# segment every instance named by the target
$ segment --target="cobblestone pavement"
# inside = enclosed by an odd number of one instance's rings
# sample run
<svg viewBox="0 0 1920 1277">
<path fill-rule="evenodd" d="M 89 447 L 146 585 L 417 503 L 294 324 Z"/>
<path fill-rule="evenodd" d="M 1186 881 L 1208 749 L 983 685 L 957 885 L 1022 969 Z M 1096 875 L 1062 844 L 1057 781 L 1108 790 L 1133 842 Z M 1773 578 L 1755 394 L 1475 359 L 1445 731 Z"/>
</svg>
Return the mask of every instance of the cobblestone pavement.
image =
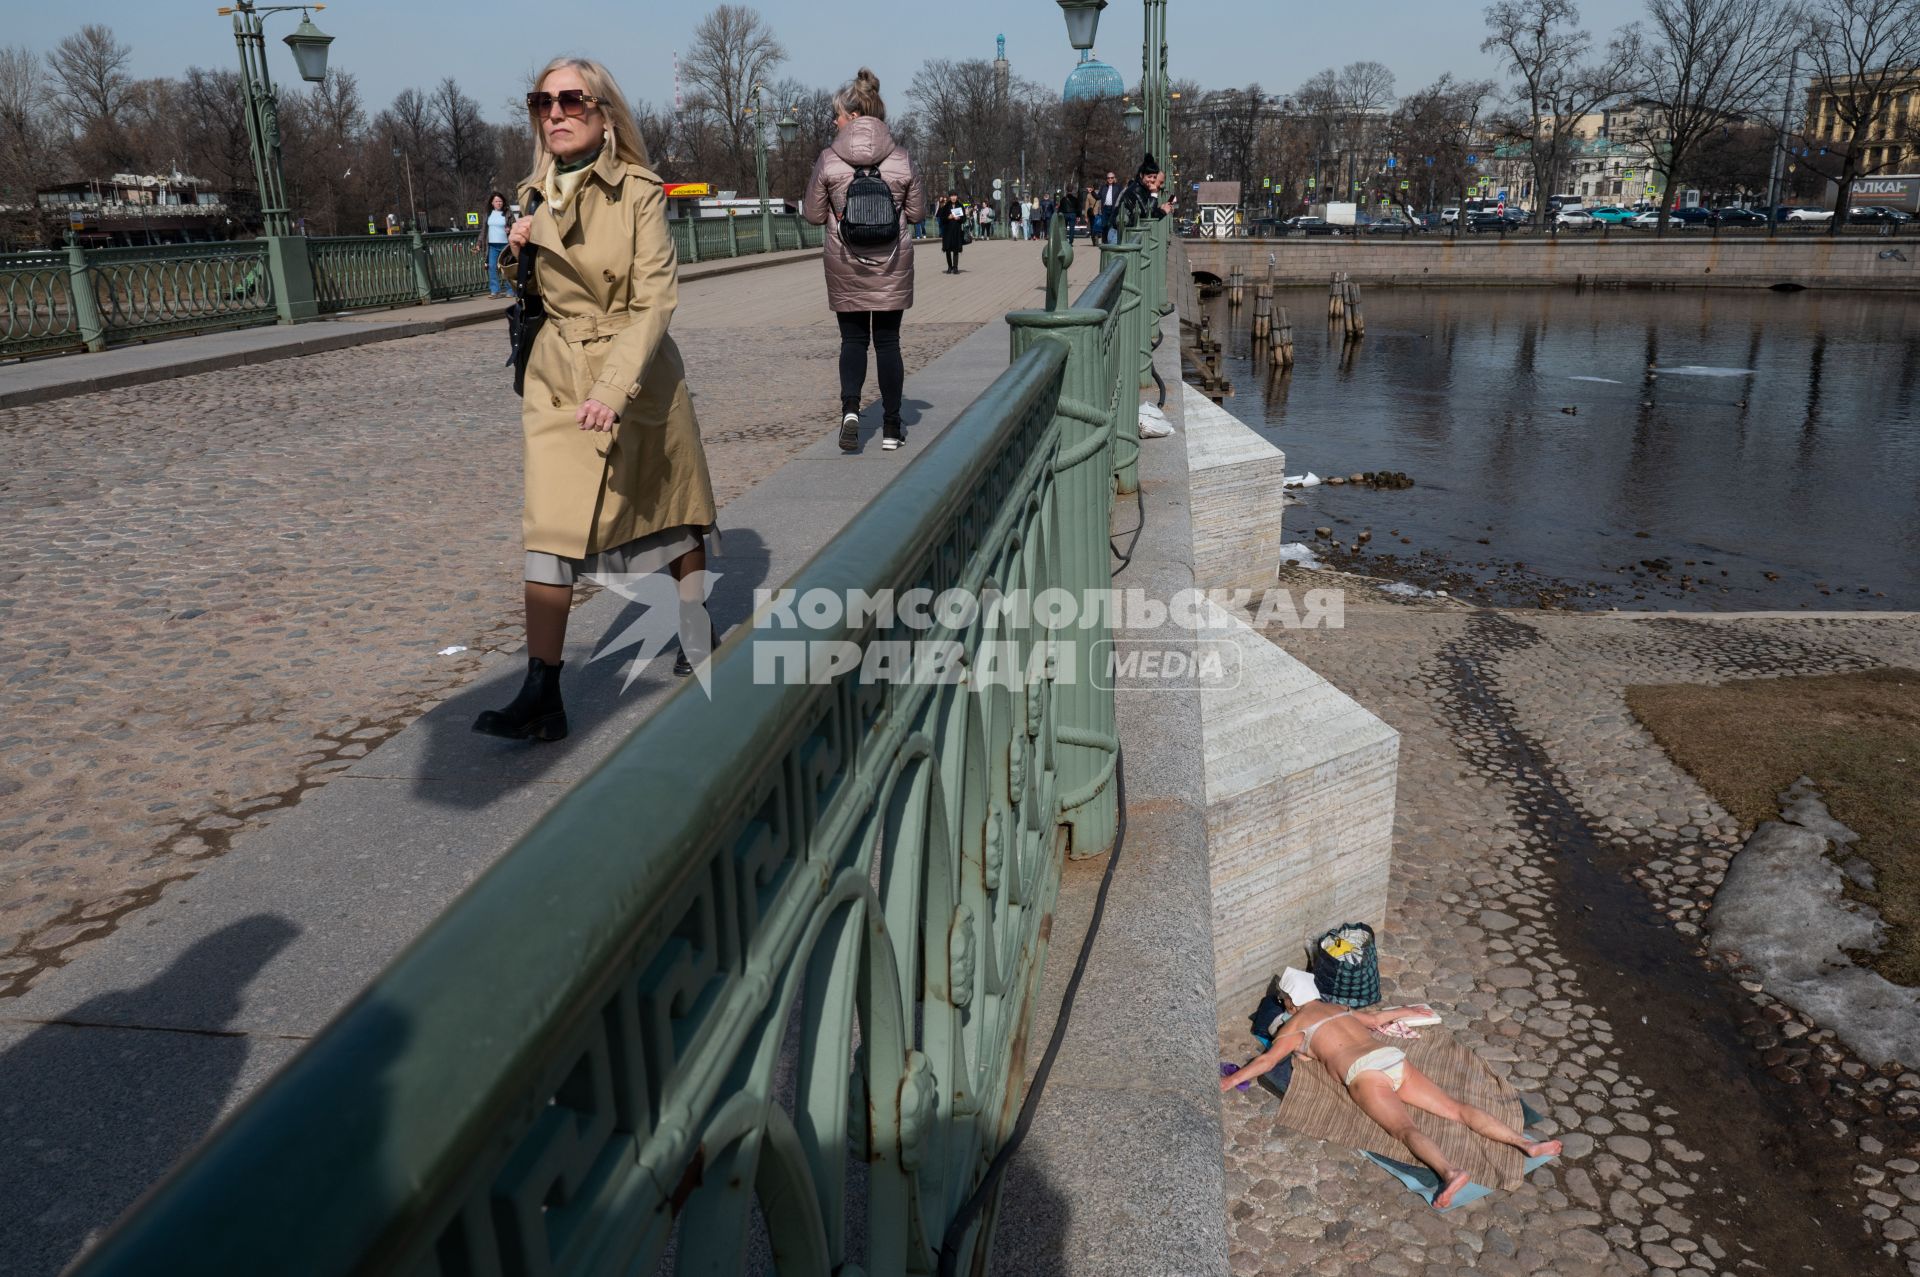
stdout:
<svg viewBox="0 0 1920 1277">
<path fill-rule="evenodd" d="M 1920 1273 L 1920 1075 L 1872 1069 L 1740 974 L 1711 970 L 1697 939 L 1704 911 L 1743 835 L 1736 823 L 1665 757 L 1624 706 L 1628 684 L 1920 664 L 1920 630 L 1911 617 L 1684 619 L 1504 612 L 1379 599 L 1358 579 L 1289 572 L 1283 584 L 1348 587 L 1347 629 L 1271 636 L 1403 734 L 1392 883 L 1381 965 L 1389 1001 L 1431 1001 L 1459 1037 L 1507 1075 L 1567 1142 L 1566 1153 L 1521 1188 L 1439 1215 L 1350 1152 L 1293 1134 L 1273 1121 L 1276 1102 L 1256 1088 L 1225 1103 L 1233 1265 L 1236 1274 L 1655 1274 Z M 1223 1058 L 1251 1055 L 1244 1020 L 1222 1026 Z"/>
<path fill-rule="evenodd" d="M 234 837 L 293 805 L 474 676 L 486 653 L 520 646 L 519 407 L 501 370 L 503 334 L 489 325 L 0 412 L 0 774 L 0 998 L 11 995 L 226 848 Z M 836 328 L 824 302 L 817 261 L 686 284 L 676 321 L 721 503 L 745 492 L 837 422 Z M 1029 302 L 1039 267 L 1029 254 L 997 246 L 969 256 L 969 276 L 923 279 L 902 340 L 909 378 L 977 327 Z"/>
</svg>

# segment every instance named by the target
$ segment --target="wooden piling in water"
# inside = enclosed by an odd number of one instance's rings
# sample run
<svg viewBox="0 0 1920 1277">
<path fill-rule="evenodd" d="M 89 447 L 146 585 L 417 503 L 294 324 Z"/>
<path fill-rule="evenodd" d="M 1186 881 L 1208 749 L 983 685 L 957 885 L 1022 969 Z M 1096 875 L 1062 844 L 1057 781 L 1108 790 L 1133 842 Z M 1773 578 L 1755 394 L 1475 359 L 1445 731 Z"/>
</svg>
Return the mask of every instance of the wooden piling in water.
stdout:
<svg viewBox="0 0 1920 1277">
<path fill-rule="evenodd" d="M 1278 311 L 1276 335 L 1271 346 L 1271 358 L 1275 365 L 1284 368 L 1290 368 L 1294 362 L 1294 343 L 1293 330 L 1287 310 L 1282 306 Z"/>
<path fill-rule="evenodd" d="M 1257 341 L 1270 338 L 1272 326 L 1272 290 L 1270 284 L 1260 284 L 1255 287 L 1255 295 L 1252 334 Z"/>
</svg>

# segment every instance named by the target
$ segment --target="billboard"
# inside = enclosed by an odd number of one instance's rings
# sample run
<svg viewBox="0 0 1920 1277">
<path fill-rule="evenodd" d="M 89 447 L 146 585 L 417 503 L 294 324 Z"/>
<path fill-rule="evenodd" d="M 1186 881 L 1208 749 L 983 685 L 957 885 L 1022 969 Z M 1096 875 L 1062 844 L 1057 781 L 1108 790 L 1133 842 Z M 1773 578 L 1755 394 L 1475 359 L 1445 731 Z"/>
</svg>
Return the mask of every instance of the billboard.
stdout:
<svg viewBox="0 0 1920 1277">
<path fill-rule="evenodd" d="M 1920 215 L 1920 175 L 1890 175 L 1855 179 L 1849 195 L 1849 207 L 1874 206 L 1890 207 Z"/>
</svg>

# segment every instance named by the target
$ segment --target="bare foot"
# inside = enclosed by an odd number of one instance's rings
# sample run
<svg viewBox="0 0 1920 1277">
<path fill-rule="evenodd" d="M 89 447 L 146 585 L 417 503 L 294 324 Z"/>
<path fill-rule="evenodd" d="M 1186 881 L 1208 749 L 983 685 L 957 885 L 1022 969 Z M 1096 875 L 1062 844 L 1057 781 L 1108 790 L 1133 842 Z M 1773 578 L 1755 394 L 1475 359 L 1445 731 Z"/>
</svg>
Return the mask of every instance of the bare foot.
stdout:
<svg viewBox="0 0 1920 1277">
<path fill-rule="evenodd" d="M 1524 1150 L 1528 1156 L 1556 1156 L 1562 1151 L 1563 1143 L 1560 1139 L 1553 1139 L 1524 1146 Z"/>
<path fill-rule="evenodd" d="M 1440 1191 L 1433 1200 L 1435 1208 L 1441 1210 L 1449 1208 L 1458 1192 L 1469 1183 L 1469 1173 L 1464 1170 L 1455 1170 L 1446 1179 Z"/>
</svg>

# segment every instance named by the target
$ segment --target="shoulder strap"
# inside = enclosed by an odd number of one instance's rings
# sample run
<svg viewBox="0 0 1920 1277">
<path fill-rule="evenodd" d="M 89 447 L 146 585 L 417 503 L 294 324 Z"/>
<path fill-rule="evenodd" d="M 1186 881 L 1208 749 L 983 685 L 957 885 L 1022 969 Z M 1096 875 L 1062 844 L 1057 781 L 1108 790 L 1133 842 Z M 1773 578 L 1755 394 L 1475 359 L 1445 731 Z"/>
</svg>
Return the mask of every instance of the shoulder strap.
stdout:
<svg viewBox="0 0 1920 1277">
<path fill-rule="evenodd" d="M 530 240 L 525 246 L 518 265 L 516 289 L 523 298 L 532 280 L 535 261 L 539 248 Z M 542 194 L 537 188 L 528 193 L 526 205 L 527 215 L 531 216 L 536 212 L 542 201 Z"/>
</svg>

